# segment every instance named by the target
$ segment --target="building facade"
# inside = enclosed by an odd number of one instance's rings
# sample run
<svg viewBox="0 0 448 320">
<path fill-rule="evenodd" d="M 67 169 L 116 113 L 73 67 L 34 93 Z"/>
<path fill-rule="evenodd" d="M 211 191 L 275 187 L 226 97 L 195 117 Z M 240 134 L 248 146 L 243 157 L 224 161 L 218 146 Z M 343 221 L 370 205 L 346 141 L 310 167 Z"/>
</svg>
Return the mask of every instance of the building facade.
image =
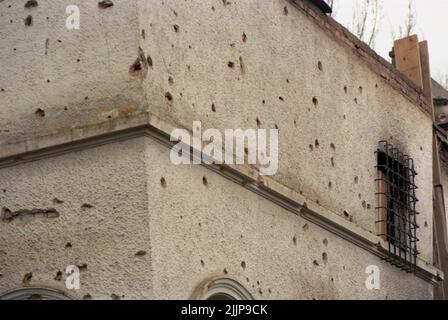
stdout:
<svg viewBox="0 0 448 320">
<path fill-rule="evenodd" d="M 73 299 L 178 299 L 219 297 L 275 299 L 432 299 L 434 286 L 444 277 L 433 264 L 432 143 L 433 126 L 430 103 L 415 85 L 316 6 L 320 1 L 293 0 L 203 1 L 152 0 L 124 1 L 39 1 L 35 2 L 6 0 L 0 3 L 0 210 L 0 293 L 8 299 L 46 288 Z M 193 121 L 201 121 L 203 129 L 252 128 L 278 128 L 278 172 L 271 176 L 260 175 L 257 165 L 174 165 L 170 160 L 170 134 L 175 127 L 191 130 Z M 418 255 L 403 242 L 379 235 L 378 150 L 384 140 L 412 159 L 415 171 L 416 223 L 420 228 L 408 234 L 408 219 L 403 223 L 403 235 L 417 238 Z M 67 266 L 76 266 L 80 272 L 80 289 L 67 289 Z M 79 7 L 80 29 L 67 28 L 71 4 Z M 389 250 L 391 244 L 411 256 L 409 270 Z M 369 270 L 379 270 L 379 288 L 366 286 Z"/>
</svg>

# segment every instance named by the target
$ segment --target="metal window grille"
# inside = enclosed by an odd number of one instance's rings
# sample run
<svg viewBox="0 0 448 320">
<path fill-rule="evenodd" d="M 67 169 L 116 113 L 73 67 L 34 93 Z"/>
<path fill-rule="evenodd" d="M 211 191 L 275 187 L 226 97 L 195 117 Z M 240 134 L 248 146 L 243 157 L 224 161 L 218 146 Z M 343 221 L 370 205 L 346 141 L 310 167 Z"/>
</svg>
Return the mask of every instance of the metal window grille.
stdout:
<svg viewBox="0 0 448 320">
<path fill-rule="evenodd" d="M 416 220 L 416 204 L 418 200 L 415 195 L 417 187 L 414 181 L 417 174 L 414 169 L 414 164 L 413 159 L 399 151 L 386 141 L 380 141 L 379 146 L 376 152 L 377 158 L 377 190 L 376 194 L 377 198 L 377 227 L 378 235 L 388 243 L 388 257 L 385 259 L 392 264 L 400 268 L 409 272 L 415 272 L 417 255 L 419 254 L 417 247 L 417 230 L 418 226 Z"/>
</svg>

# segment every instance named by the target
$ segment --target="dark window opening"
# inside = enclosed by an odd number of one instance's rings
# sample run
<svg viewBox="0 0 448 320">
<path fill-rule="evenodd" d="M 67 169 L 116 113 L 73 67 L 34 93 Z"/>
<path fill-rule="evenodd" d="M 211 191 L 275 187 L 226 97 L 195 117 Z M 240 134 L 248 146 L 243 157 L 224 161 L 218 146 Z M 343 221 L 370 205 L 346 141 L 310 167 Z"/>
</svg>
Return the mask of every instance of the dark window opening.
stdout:
<svg viewBox="0 0 448 320">
<path fill-rule="evenodd" d="M 377 198 L 377 234 L 388 243 L 388 256 L 387 261 L 409 272 L 415 271 L 417 255 L 418 255 L 417 244 L 418 240 L 416 231 L 418 227 L 416 220 L 416 204 L 418 200 L 415 195 L 417 187 L 415 184 L 415 177 L 417 174 L 414 169 L 414 163 L 412 158 L 401 152 L 386 141 L 381 141 L 376 153 L 377 157 L 377 190 L 376 194 Z"/>
</svg>

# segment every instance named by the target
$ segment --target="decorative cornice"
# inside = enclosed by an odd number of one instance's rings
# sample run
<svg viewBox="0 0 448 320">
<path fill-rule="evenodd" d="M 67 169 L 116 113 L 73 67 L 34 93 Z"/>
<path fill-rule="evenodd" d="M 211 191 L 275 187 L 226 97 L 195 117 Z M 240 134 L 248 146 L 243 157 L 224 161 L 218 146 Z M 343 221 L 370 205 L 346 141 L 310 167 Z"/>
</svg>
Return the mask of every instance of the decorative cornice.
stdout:
<svg viewBox="0 0 448 320">
<path fill-rule="evenodd" d="M 49 136 L 35 137 L 31 140 L 19 142 L 16 146 L 4 149 L 0 155 L 0 169 L 24 163 L 94 147 L 143 136 L 150 137 L 169 148 L 178 142 L 170 141 L 170 134 L 174 127 L 155 116 L 148 113 L 142 113 L 131 117 L 123 118 L 94 125 L 71 129 L 69 132 Z M 280 183 L 271 177 L 260 175 L 254 168 L 244 165 L 212 164 L 203 164 L 202 165 L 249 190 L 295 214 L 352 243 L 384 260 L 388 257 L 387 244 L 375 235 L 319 205 Z M 429 263 L 418 258 L 416 276 L 428 282 L 434 284 L 443 279 L 443 273 Z M 197 153 L 191 152 L 192 157 Z"/>
</svg>

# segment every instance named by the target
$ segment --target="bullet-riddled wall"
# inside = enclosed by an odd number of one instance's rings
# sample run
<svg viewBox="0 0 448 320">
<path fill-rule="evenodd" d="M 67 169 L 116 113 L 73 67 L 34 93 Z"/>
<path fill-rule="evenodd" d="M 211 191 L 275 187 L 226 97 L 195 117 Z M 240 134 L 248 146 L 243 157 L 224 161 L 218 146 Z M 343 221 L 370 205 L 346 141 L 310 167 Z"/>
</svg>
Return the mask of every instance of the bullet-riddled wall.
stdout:
<svg viewBox="0 0 448 320">
<path fill-rule="evenodd" d="M 420 259 L 432 265 L 432 160 L 431 147 L 432 124 L 420 92 L 395 72 L 392 68 L 304 1 L 217 1 L 113 1 L 112 7 L 102 8 L 95 2 L 42 1 L 27 9 L 24 2 L 5 0 L 0 3 L 1 70 L 0 75 L 0 131 L 1 158 L 83 137 L 83 127 L 99 125 L 91 139 L 116 129 L 116 123 L 148 112 L 172 126 L 191 129 L 193 120 L 201 120 L 204 128 L 279 128 L 279 171 L 272 179 L 308 204 L 374 236 L 375 231 L 375 151 L 380 140 L 388 140 L 415 160 L 417 186 Z M 149 137 L 140 137 L 45 157 L 30 163 L 17 162 L 0 169 L 0 207 L 19 214 L 17 220 L 0 221 L 0 292 L 27 286 L 58 288 L 74 297 L 189 298 L 200 283 L 216 275 L 237 279 L 255 298 L 432 298 L 432 284 L 388 264 L 364 250 L 201 166 L 174 166 L 169 160 L 168 150 Z M 67 264 L 81 265 L 81 291 L 66 291 L 62 272 Z M 367 265 L 379 265 L 383 284 L 381 290 L 367 290 L 364 283 Z M 80 6 L 80 30 L 67 30 L 65 8 L 72 4 Z M 31 14 L 33 23 L 26 25 L 24 19 Z"/>
</svg>

